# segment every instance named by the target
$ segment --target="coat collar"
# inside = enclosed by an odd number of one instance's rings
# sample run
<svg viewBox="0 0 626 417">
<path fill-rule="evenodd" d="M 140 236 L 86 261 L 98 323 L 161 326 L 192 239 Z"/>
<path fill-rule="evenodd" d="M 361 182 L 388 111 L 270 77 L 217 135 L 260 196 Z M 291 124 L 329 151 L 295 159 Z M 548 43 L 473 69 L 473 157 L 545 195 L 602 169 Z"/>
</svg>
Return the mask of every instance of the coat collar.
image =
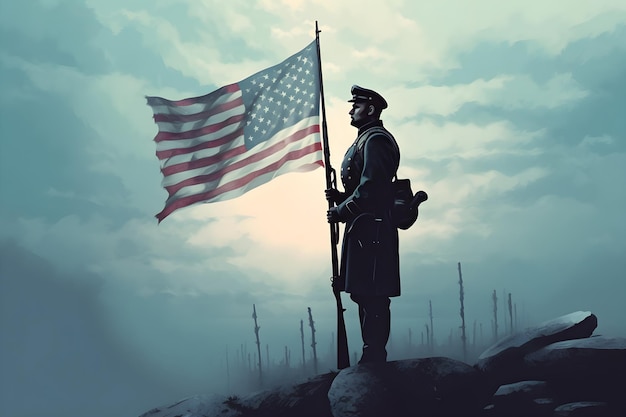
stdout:
<svg viewBox="0 0 626 417">
<path fill-rule="evenodd" d="M 383 124 L 382 120 L 377 119 L 367 123 L 359 128 L 358 131 L 359 136 L 367 130 L 373 127 L 383 127 Z"/>
</svg>

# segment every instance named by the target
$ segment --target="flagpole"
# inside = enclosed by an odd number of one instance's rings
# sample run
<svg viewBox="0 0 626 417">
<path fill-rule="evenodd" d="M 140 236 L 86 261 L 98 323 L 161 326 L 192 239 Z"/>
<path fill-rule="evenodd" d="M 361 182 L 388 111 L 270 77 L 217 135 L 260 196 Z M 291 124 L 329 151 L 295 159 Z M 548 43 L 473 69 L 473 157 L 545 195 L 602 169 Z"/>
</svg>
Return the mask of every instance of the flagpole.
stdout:
<svg viewBox="0 0 626 417">
<path fill-rule="evenodd" d="M 343 369 L 350 366 L 349 354 L 347 342 L 347 337 L 344 316 L 344 309 L 342 304 L 340 290 L 335 284 L 339 282 L 339 273 L 337 247 L 339 234 L 338 225 L 335 223 L 330 223 L 330 239 L 332 270 L 332 289 L 336 300 L 337 314 L 337 365 L 338 369 Z M 324 160 L 326 179 L 326 189 L 336 188 L 336 174 L 330 163 L 330 152 L 326 119 L 325 104 L 319 35 L 318 22 L 315 22 L 316 39 L 319 73 L 319 80 L 321 101 L 322 123 L 322 140 L 324 151 Z M 329 209 L 334 206 L 333 202 L 329 200 L 328 205 Z"/>
</svg>

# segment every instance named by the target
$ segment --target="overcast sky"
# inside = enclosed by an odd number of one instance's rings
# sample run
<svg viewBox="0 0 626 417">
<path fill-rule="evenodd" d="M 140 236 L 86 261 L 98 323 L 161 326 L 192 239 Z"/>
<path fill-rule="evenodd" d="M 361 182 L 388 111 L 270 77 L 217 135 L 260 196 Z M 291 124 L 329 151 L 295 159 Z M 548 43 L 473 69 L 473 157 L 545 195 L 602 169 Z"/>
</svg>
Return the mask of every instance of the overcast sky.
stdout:
<svg viewBox="0 0 626 417">
<path fill-rule="evenodd" d="M 392 301 L 393 343 L 401 344 L 410 327 L 417 336 L 427 323 L 429 299 L 433 304 L 435 339 L 443 343 L 460 326 L 457 262 L 462 262 L 467 325 L 478 321 L 491 334 L 491 292 L 496 289 L 500 301 L 510 292 L 521 324 L 530 325 L 581 309 L 598 315 L 598 334 L 625 336 L 626 244 L 626 5 L 622 0 L 566 1 L 413 1 L 259 0 L 255 1 L 137 0 L 0 0 L 0 350 L 0 411 L 14 417 L 135 415 L 191 394 L 224 391 L 226 351 L 232 356 L 242 344 L 253 350 L 252 304 L 256 304 L 262 342 L 278 362 L 287 346 L 299 357 L 300 321 L 312 307 L 321 353 L 326 353 L 334 330 L 335 307 L 329 283 L 330 259 L 323 170 L 284 175 L 236 199 L 178 210 L 158 225 L 154 216 L 166 202 L 153 140 L 157 130 L 144 95 L 179 99 L 205 94 L 284 60 L 314 40 L 315 19 L 319 21 L 332 164 L 337 167 L 355 135 L 348 116 L 351 84 L 379 90 L 390 104 L 381 117 L 399 142 L 403 154 L 399 174 L 430 195 L 414 228 L 400 233 L 403 296 Z M 344 295 L 351 352 L 360 346 L 355 307 Z"/>
</svg>

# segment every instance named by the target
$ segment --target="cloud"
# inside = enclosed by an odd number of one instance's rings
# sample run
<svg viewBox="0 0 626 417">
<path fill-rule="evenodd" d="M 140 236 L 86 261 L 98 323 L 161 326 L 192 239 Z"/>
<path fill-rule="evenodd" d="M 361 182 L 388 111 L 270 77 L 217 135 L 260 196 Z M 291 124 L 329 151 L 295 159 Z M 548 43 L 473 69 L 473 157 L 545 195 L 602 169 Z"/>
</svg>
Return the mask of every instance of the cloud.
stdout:
<svg viewBox="0 0 626 417">
<path fill-rule="evenodd" d="M 625 193 L 619 185 L 626 163 L 623 74 L 626 66 L 624 2 L 601 1 L 587 4 L 514 2 L 503 5 L 492 1 L 423 3 L 396 0 L 384 3 L 321 0 L 310 2 L 226 2 L 212 5 L 189 1 L 145 3 L 137 0 L 4 4 L 0 20 L 2 33 L 0 123 L 6 127 L 0 148 L 1 234 L 44 260 L 41 270 L 21 270 L 42 277 L 41 288 L 53 287 L 50 311 L 70 311 L 69 325 L 82 312 L 90 319 L 95 305 L 99 324 L 74 327 L 76 332 L 57 331 L 65 339 L 53 341 L 59 354 L 92 339 L 109 357 L 142 362 L 150 381 L 169 380 L 181 394 L 224 388 L 224 353 L 253 343 L 251 304 L 256 304 L 272 357 L 282 357 L 285 346 L 300 346 L 298 321 L 306 318 L 306 307 L 313 307 L 320 345 L 329 346 L 335 323 L 334 301 L 330 289 L 330 259 L 323 170 L 282 176 L 237 199 L 183 209 L 159 225 L 153 217 L 166 201 L 152 139 L 157 131 L 143 95 L 156 95 L 172 99 L 201 95 L 280 61 L 313 40 L 315 18 L 320 24 L 331 163 L 336 168 L 356 135 L 347 115 L 350 85 L 358 84 L 381 91 L 391 104 L 382 116 L 403 149 L 400 174 L 430 194 L 413 229 L 400 232 L 403 296 L 393 300 L 393 335 L 402 335 L 423 325 L 429 300 L 434 301 L 437 340 L 445 341 L 451 328 L 458 328 L 457 262 L 463 262 L 468 319 L 488 324 L 490 292 L 512 292 L 526 324 L 584 308 L 598 313 L 604 333 L 622 334 L 623 257 Z M 353 304 L 345 297 L 350 345 L 359 347 L 358 321 Z M 98 283 L 68 299 L 64 285 Z M 80 391 L 72 377 L 50 367 L 62 381 L 58 385 Z M 36 391 L 51 392 L 45 377 Z M 102 334 L 90 339 L 89 329 L 97 328 Z M 44 302 L 46 290 L 32 296 Z M 111 379 L 127 376 L 117 369 Z M 21 392 L 32 397 L 33 387 Z"/>
</svg>

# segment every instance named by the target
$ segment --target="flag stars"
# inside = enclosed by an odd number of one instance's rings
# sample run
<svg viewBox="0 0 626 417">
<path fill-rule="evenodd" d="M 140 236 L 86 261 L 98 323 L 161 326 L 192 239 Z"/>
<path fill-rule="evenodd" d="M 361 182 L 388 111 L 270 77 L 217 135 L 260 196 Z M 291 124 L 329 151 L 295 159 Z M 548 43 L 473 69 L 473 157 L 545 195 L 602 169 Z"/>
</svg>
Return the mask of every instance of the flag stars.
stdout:
<svg viewBox="0 0 626 417">
<path fill-rule="evenodd" d="M 278 68 L 272 68 L 248 80 L 248 84 L 241 87 L 246 87 L 254 97 L 249 105 L 251 109 L 246 121 L 246 139 L 255 144 L 266 140 L 270 138 L 286 125 L 292 124 L 297 118 L 312 116 L 317 106 L 315 102 L 317 83 L 315 77 L 314 64 L 315 58 L 302 54 L 289 60 Z"/>
</svg>

